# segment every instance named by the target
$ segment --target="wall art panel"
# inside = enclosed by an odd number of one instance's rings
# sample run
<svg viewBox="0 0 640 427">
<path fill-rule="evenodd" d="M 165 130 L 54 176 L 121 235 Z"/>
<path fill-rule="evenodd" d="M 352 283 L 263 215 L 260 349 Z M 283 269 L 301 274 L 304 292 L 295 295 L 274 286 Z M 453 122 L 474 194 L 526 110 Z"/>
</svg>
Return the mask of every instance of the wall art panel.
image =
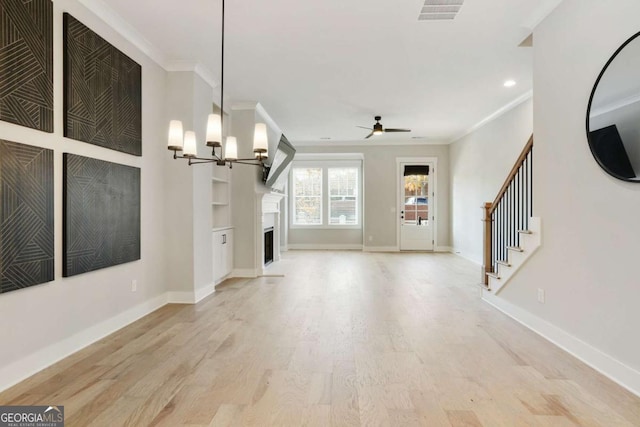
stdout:
<svg viewBox="0 0 640 427">
<path fill-rule="evenodd" d="M 0 139 L 0 293 L 12 291 L 54 280 L 54 197 L 53 174 L 53 151 L 41 148 L 8 141 Z"/>
<path fill-rule="evenodd" d="M 51 0 L 0 0 L 0 120 L 47 132 L 53 132 L 53 5 Z"/>
<path fill-rule="evenodd" d="M 140 169 L 100 160 L 64 153 L 63 168 L 63 255 L 63 276 L 67 277 L 140 259 Z"/>
<path fill-rule="evenodd" d="M 141 66 L 99 36 L 69 14 L 64 13 L 64 108 L 65 136 L 74 139 L 139 156 L 142 154 L 141 139 Z"/>
</svg>

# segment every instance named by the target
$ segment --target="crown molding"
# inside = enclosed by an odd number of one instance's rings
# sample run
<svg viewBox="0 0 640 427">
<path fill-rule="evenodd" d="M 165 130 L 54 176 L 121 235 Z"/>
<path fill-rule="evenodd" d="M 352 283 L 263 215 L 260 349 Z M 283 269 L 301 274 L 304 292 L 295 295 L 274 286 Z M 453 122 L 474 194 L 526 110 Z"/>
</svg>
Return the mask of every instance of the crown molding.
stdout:
<svg viewBox="0 0 640 427">
<path fill-rule="evenodd" d="M 292 144 L 294 142 L 296 147 L 317 147 L 330 148 L 364 146 L 408 146 L 431 145 L 445 145 L 449 143 L 442 140 L 418 139 L 420 140 L 364 140 L 342 141 L 327 140 L 319 141 L 315 140 L 301 141 L 291 140 Z"/>
<path fill-rule="evenodd" d="M 530 90 L 525 93 L 507 104 L 500 108 L 471 127 L 465 131 L 451 139 L 448 143 L 452 143 L 456 142 L 490 122 L 505 114 L 533 97 L 533 90 Z"/>
<path fill-rule="evenodd" d="M 162 51 L 149 41 L 120 15 L 116 12 L 106 3 L 102 0 L 79 0 L 79 2 L 100 19 L 106 23 L 115 31 L 141 51 L 162 68 L 169 72 L 177 72 L 184 71 L 193 72 L 199 76 L 214 89 L 219 86 L 219 81 L 211 71 L 205 66 L 198 62 L 183 60 L 169 60 Z"/>
<path fill-rule="evenodd" d="M 255 101 L 244 101 L 242 102 L 237 102 L 232 104 L 231 109 L 233 111 L 241 111 L 252 110 L 256 112 L 265 123 L 273 130 L 281 134 L 283 133 L 281 129 L 267 112 L 263 106 L 259 102 Z"/>
<path fill-rule="evenodd" d="M 639 102 L 640 102 L 640 92 L 631 96 L 609 103 L 597 108 L 592 108 L 590 113 L 590 117 L 597 117 Z"/>
<path fill-rule="evenodd" d="M 160 66 L 166 70 L 168 61 L 164 53 L 148 40 L 121 16 L 116 12 L 102 0 L 79 0 L 79 2 L 97 17 L 109 25 L 109 26 Z"/>
<path fill-rule="evenodd" d="M 217 88 L 220 83 L 215 77 L 213 73 L 205 66 L 198 62 L 185 60 L 172 60 L 167 63 L 164 69 L 169 72 L 192 72 L 200 77 L 213 89 Z"/>
</svg>

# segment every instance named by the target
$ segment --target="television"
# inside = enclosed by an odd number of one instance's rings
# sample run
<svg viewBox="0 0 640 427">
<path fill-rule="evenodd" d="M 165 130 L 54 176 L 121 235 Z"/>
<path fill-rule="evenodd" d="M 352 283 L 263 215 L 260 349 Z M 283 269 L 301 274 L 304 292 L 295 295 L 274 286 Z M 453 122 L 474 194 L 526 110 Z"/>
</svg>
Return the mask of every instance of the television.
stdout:
<svg viewBox="0 0 640 427">
<path fill-rule="evenodd" d="M 284 134 L 282 134 L 279 141 L 271 164 L 267 166 L 263 177 L 264 185 L 272 189 L 279 191 L 284 191 L 285 186 L 290 168 L 296 151 L 292 144 L 287 139 Z"/>
</svg>

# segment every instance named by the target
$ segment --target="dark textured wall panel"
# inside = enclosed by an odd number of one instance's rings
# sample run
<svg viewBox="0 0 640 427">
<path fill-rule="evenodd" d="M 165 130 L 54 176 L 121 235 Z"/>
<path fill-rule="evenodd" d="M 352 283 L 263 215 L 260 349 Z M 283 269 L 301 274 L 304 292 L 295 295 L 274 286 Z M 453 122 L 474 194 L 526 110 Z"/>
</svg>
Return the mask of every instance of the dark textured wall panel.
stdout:
<svg viewBox="0 0 640 427">
<path fill-rule="evenodd" d="M 64 108 L 65 136 L 74 139 L 139 156 L 142 154 L 141 143 L 141 66 L 135 62 L 70 15 L 64 13 Z"/>
<path fill-rule="evenodd" d="M 0 120 L 48 132 L 53 132 L 53 8 L 51 0 L 0 0 Z"/>
<path fill-rule="evenodd" d="M 140 259 L 140 169 L 81 156 L 64 153 L 63 240 L 63 276 L 67 277 Z"/>
<path fill-rule="evenodd" d="M 0 140 L 0 293 L 7 292 L 54 280 L 54 199 L 53 176 L 53 151 L 37 147 Z"/>
</svg>

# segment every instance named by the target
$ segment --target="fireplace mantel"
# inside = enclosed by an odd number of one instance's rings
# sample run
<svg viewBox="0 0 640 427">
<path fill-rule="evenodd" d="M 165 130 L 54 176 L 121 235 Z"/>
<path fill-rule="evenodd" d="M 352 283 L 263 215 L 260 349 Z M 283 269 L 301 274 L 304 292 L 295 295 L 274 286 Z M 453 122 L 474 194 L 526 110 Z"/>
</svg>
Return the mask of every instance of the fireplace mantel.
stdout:
<svg viewBox="0 0 640 427">
<path fill-rule="evenodd" d="M 261 202 L 262 208 L 262 213 L 280 213 L 280 202 L 285 195 L 281 193 L 271 192 L 262 194 L 262 198 Z"/>
<path fill-rule="evenodd" d="M 264 231 L 266 222 L 273 226 L 273 263 L 277 263 L 280 259 L 280 220 L 281 212 L 280 208 L 281 202 L 285 195 L 281 193 L 273 192 L 256 192 L 256 204 L 257 210 L 255 232 L 256 266 L 255 264 L 256 277 L 264 274 Z"/>
</svg>

